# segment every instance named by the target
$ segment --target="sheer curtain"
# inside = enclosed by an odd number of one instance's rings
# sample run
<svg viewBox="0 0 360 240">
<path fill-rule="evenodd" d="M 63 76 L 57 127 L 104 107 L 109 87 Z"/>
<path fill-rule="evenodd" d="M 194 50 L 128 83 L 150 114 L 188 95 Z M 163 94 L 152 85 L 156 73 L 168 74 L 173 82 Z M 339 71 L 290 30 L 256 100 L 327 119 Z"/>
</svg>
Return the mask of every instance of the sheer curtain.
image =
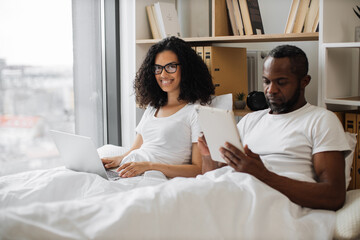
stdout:
<svg viewBox="0 0 360 240">
<path fill-rule="evenodd" d="M 99 147 L 105 143 L 104 119 L 106 115 L 104 111 L 102 72 L 102 51 L 101 0 L 73 0 L 72 4 L 73 18 L 73 35 L 74 57 L 74 84 L 75 106 L 75 120 L 76 118 L 75 128 L 76 134 L 87 136 L 92 138 L 96 146 Z"/>
<path fill-rule="evenodd" d="M 136 116 L 136 110 L 135 97 L 133 93 L 133 83 L 136 71 L 136 59 L 135 55 L 136 47 L 135 43 L 136 41 L 136 31 L 135 5 L 136 1 L 130 0 L 120 0 L 120 39 L 121 61 L 120 59 L 121 67 L 121 114 L 122 144 L 125 148 L 131 146 L 135 138 Z"/>
</svg>

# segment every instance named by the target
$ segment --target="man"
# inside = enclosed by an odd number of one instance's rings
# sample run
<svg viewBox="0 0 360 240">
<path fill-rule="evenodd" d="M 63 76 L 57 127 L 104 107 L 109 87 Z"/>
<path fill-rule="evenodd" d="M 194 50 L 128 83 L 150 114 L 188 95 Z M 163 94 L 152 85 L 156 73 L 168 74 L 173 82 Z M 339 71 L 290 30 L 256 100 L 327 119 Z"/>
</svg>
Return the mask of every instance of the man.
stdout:
<svg viewBox="0 0 360 240">
<path fill-rule="evenodd" d="M 305 53 L 297 47 L 288 45 L 281 45 L 271 51 L 265 60 L 263 74 L 263 88 L 270 109 L 263 110 L 248 114 L 239 122 L 238 128 L 245 150 L 245 154 L 227 142 L 220 150 L 223 157 L 229 166 L 233 167 L 236 171 L 250 174 L 287 196 L 293 202 L 304 207 L 323 209 L 336 210 L 343 206 L 346 192 L 344 166 L 345 168 L 344 153 L 350 150 L 342 127 L 336 116 L 326 109 L 310 105 L 305 98 L 305 88 L 312 78 L 308 75 L 308 61 Z M 212 160 L 204 138 L 202 136 L 199 140 L 199 148 L 201 152 L 203 161 L 203 173 L 222 166 Z"/>
</svg>

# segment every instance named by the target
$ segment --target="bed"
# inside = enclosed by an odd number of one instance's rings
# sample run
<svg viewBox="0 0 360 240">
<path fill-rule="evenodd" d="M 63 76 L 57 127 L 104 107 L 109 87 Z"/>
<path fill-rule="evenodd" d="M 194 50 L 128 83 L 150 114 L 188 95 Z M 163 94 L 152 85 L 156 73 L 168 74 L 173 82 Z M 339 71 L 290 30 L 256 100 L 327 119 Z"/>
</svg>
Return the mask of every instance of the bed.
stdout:
<svg viewBox="0 0 360 240">
<path fill-rule="evenodd" d="M 115 238 L 126 239 L 333 239 L 355 239 L 360 237 L 360 190 L 348 192 L 347 204 L 337 212 L 304 208 L 293 203 L 285 196 L 247 174 L 234 172 L 229 166 L 192 178 L 176 178 L 169 180 L 161 172 L 150 171 L 141 176 L 115 181 L 108 181 L 97 175 L 71 171 L 61 166 L 47 170 L 37 170 L 0 177 L 0 239 L 111 239 Z M 98 150 L 103 157 L 105 152 L 103 148 Z M 112 147 L 107 146 L 109 152 Z"/>
<path fill-rule="evenodd" d="M 336 212 L 303 208 L 291 202 L 287 197 L 248 174 L 235 172 L 229 167 L 221 168 L 193 178 L 178 178 L 168 179 L 159 171 L 148 171 L 141 176 L 113 181 L 108 181 L 97 175 L 71 171 L 61 166 L 53 169 L 31 171 L 0 177 L 0 239 L 175 239 L 360 239 L 360 190 L 348 191 L 345 207 Z M 124 150 L 111 145 L 106 145 L 97 150 L 101 156 L 113 156 Z M 357 139 L 352 135 L 348 140 L 354 148 Z M 352 160 L 350 155 L 347 159 L 347 173 Z M 222 102 L 213 102 L 219 106 Z M 220 106 L 225 108 L 230 106 Z"/>
</svg>

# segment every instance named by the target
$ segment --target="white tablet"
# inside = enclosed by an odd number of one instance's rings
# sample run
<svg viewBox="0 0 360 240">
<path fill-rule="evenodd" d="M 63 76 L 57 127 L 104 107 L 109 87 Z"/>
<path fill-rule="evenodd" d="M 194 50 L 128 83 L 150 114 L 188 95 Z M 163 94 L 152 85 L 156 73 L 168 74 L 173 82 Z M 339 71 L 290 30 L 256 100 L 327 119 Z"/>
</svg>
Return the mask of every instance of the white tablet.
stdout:
<svg viewBox="0 0 360 240">
<path fill-rule="evenodd" d="M 234 117 L 233 111 L 226 110 L 222 109 L 205 106 L 198 106 L 196 109 L 198 116 L 200 127 L 203 132 L 209 148 L 212 159 L 217 161 L 226 163 L 222 157 L 220 151 L 219 152 L 220 147 L 225 147 L 225 142 L 229 142 L 243 152 L 244 150 L 236 124 Z"/>
</svg>

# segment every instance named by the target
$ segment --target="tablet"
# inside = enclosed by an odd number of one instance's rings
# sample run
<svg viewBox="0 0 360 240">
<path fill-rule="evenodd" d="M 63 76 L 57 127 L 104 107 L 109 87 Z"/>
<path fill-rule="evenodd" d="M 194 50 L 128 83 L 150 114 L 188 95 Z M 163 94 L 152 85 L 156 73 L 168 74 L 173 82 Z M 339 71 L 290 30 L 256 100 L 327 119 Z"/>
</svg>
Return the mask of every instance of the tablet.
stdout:
<svg viewBox="0 0 360 240">
<path fill-rule="evenodd" d="M 205 106 L 197 106 L 196 110 L 198 114 L 198 118 L 201 130 L 203 131 L 211 156 L 213 160 L 221 162 L 226 163 L 222 157 L 220 151 L 219 152 L 220 147 L 225 147 L 225 142 L 229 142 L 243 152 L 244 150 L 236 124 L 234 117 L 233 111 L 226 110 L 222 109 Z"/>
</svg>

